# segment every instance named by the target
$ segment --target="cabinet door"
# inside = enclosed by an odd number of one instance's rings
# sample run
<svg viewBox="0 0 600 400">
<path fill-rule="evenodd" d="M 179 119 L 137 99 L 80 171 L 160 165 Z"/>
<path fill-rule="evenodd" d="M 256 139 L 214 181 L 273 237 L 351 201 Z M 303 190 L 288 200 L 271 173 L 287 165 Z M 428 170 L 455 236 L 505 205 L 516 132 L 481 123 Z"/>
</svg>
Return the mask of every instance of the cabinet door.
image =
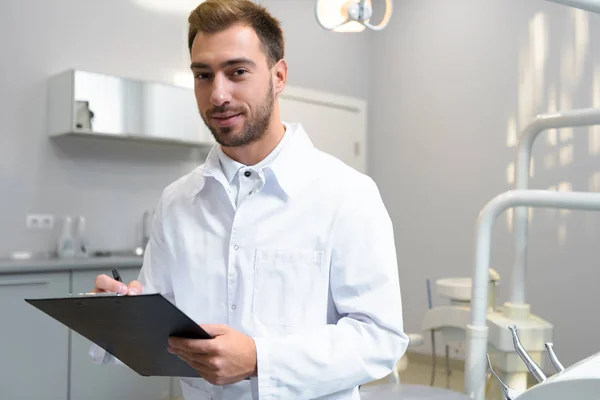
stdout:
<svg viewBox="0 0 600 400">
<path fill-rule="evenodd" d="M 299 122 L 305 130 L 316 148 L 337 158 L 360 172 L 366 173 L 366 153 L 367 105 L 364 100 L 353 98 L 301 88 L 286 86 L 280 97 L 280 111 L 282 120 L 289 122 Z"/>
<path fill-rule="evenodd" d="M 181 383 L 179 378 L 172 378 L 172 390 L 171 397 L 178 400 L 183 399 L 183 395 L 181 387 Z"/>
<path fill-rule="evenodd" d="M 2 351 L 0 357 L 0 398 L 17 400 L 28 399 L 67 400 L 68 380 L 68 329 L 63 325 L 24 301 L 27 298 L 62 297 L 69 293 L 69 273 L 45 273 L 43 274 L 26 274 L 0 275 L 0 343 L 2 343 Z"/>
<path fill-rule="evenodd" d="M 171 379 L 167 377 L 142 377 L 124 365 L 100 365 L 92 363 L 89 354 L 91 342 L 77 333 L 72 331 L 71 348 L 71 399 L 102 400 L 162 400 L 170 398 Z M 108 273 L 110 277 L 110 270 L 93 270 L 89 271 L 73 271 L 73 292 L 87 292 L 93 288 L 94 280 L 97 275 Z M 119 270 L 124 283 L 137 278 L 139 268 L 121 268 Z"/>
</svg>

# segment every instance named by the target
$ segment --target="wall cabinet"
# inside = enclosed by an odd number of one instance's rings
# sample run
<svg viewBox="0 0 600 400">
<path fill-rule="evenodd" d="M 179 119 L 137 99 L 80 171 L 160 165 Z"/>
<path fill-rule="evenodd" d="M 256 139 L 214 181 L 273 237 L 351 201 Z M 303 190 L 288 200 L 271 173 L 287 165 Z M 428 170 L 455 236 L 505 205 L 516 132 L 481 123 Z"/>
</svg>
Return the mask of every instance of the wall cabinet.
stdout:
<svg viewBox="0 0 600 400">
<path fill-rule="evenodd" d="M 47 100 L 49 133 L 52 137 L 63 136 L 89 137 L 183 145 L 187 147 L 210 147 L 215 143 L 208 129 L 203 123 L 198 111 L 193 90 L 163 83 L 151 82 L 78 70 L 68 70 L 49 78 Z"/>
<path fill-rule="evenodd" d="M 191 147 L 209 148 L 216 142 L 199 115 L 193 89 L 164 84 L 77 70 L 68 70 L 50 78 L 48 85 L 48 129 L 51 137 L 73 136 L 144 142 L 175 144 Z M 279 97 L 281 117 L 284 122 L 300 122 L 317 148 L 336 157 L 361 172 L 366 171 L 367 102 L 362 99 L 349 97 L 297 87 L 287 86 Z"/>
</svg>

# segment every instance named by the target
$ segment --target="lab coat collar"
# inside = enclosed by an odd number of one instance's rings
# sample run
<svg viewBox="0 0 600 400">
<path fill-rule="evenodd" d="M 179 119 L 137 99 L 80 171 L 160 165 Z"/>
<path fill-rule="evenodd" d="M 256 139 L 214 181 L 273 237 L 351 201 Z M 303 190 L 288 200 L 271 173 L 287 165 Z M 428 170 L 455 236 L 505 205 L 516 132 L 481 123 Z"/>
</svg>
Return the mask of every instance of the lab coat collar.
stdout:
<svg viewBox="0 0 600 400">
<path fill-rule="evenodd" d="M 194 198 L 201 192 L 205 185 L 207 178 L 212 177 L 223 183 L 225 182 L 226 178 L 221 169 L 217 153 L 219 144 L 215 144 L 209 152 L 206 158 L 205 163 L 196 168 L 190 175 L 190 197 Z"/>
<path fill-rule="evenodd" d="M 286 195 L 292 197 L 314 176 L 312 157 L 314 157 L 314 145 L 303 128 L 300 123 L 283 123 L 286 127 L 286 135 L 290 134 L 290 139 L 270 165 L 264 169 L 271 172 L 279 185 Z M 209 153 L 204 164 L 194 171 L 195 179 L 193 179 L 193 185 L 191 193 L 193 198 L 204 188 L 207 177 L 212 177 L 224 185 L 228 180 L 222 168 L 218 154 L 219 151 L 218 144 L 215 144 Z"/>
<path fill-rule="evenodd" d="M 292 197 L 298 193 L 314 176 L 313 159 L 315 155 L 315 149 L 313 144 L 308 135 L 299 123 L 286 124 L 286 128 L 291 131 L 291 137 L 289 141 L 274 161 L 266 168 L 271 171 L 275 177 L 279 185 L 288 196 Z"/>
<path fill-rule="evenodd" d="M 219 161 L 220 166 L 228 182 L 231 184 L 239 170 L 244 167 L 244 165 L 232 159 L 223 152 L 221 146 L 217 146 L 216 151 Z"/>
</svg>

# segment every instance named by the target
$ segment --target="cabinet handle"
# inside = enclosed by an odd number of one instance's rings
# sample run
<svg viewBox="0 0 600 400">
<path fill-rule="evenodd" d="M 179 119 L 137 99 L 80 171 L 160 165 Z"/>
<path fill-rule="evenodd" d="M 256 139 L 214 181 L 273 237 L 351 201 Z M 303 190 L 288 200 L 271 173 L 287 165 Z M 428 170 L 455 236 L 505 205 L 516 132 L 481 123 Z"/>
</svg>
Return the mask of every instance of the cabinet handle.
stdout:
<svg viewBox="0 0 600 400">
<path fill-rule="evenodd" d="M 35 285 L 46 285 L 50 284 L 50 281 L 46 280 L 28 280 L 22 279 L 24 280 L 3 281 L 0 281 L 0 287 L 16 286 Z"/>
</svg>

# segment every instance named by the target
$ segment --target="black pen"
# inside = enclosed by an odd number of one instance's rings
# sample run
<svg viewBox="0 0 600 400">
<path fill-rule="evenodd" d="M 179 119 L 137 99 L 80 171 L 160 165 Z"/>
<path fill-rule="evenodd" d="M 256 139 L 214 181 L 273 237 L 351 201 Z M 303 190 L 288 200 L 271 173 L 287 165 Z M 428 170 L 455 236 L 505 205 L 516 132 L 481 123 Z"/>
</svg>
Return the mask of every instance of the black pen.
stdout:
<svg viewBox="0 0 600 400">
<path fill-rule="evenodd" d="M 112 271 L 113 278 L 117 281 L 122 283 L 122 280 L 117 268 L 113 268 Z"/>
</svg>

